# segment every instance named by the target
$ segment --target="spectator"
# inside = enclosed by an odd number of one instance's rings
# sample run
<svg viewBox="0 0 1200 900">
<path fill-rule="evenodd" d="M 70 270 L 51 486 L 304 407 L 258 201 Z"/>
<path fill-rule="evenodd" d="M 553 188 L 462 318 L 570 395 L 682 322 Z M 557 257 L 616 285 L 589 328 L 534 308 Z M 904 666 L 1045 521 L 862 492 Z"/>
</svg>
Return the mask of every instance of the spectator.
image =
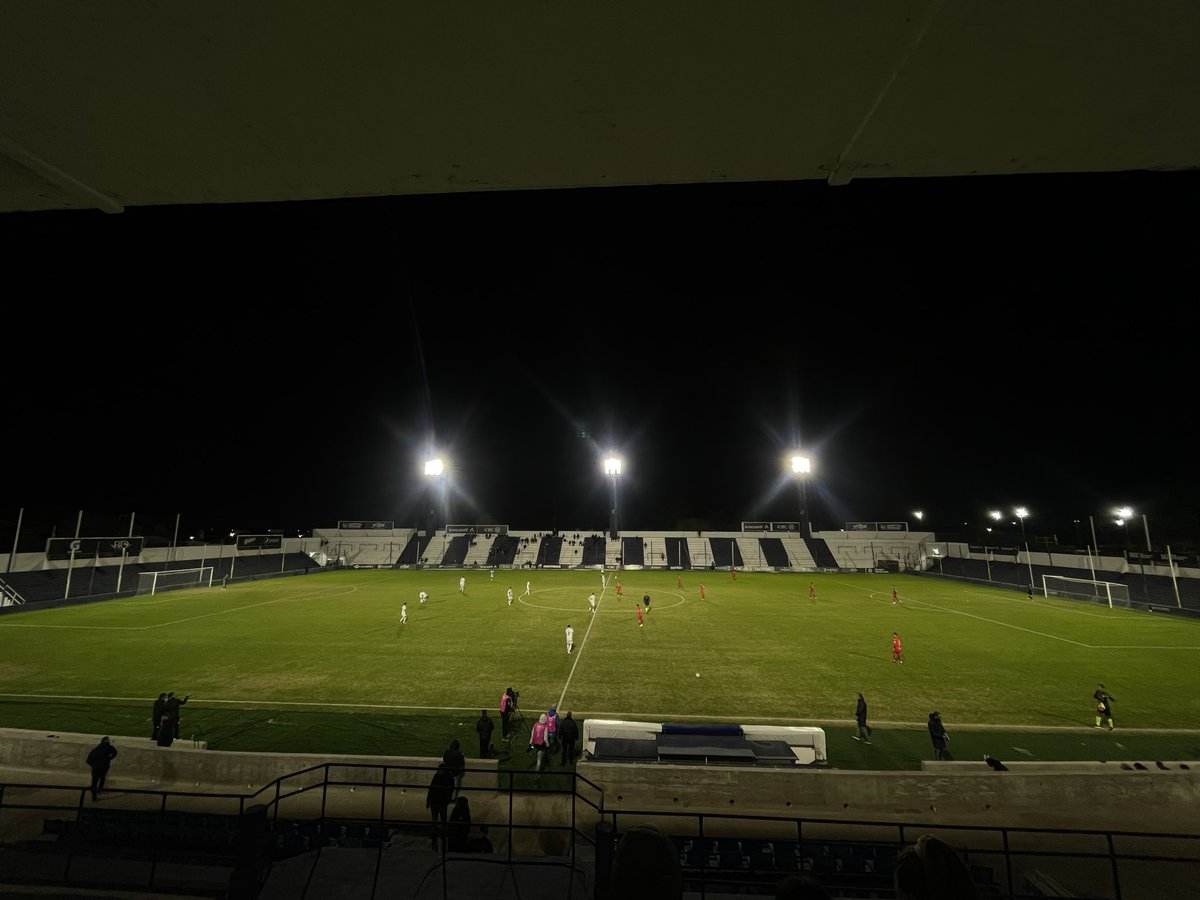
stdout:
<svg viewBox="0 0 1200 900">
<path fill-rule="evenodd" d="M 558 739 L 561 746 L 561 762 L 565 765 L 573 761 L 575 753 L 575 748 L 579 735 L 578 723 L 573 718 L 572 713 L 568 711 L 558 727 Z"/>
<path fill-rule="evenodd" d="M 152 707 L 152 740 L 157 742 L 162 718 L 164 713 L 167 694 L 164 692 L 159 694 Z"/>
<path fill-rule="evenodd" d="M 471 823 L 471 816 L 468 798 L 460 796 L 455 801 L 453 809 L 450 813 L 447 828 L 447 850 L 454 852 L 467 852 Z"/>
<path fill-rule="evenodd" d="M 942 722 L 939 712 L 935 711 L 929 714 L 928 721 L 928 728 L 935 755 L 935 759 L 940 760 L 948 759 L 948 754 L 946 750 L 946 745 L 950 740 Z"/>
<path fill-rule="evenodd" d="M 113 759 L 119 754 L 112 745 L 108 736 L 103 736 L 100 741 L 86 756 L 86 761 L 91 770 L 91 776 L 90 789 L 94 800 L 98 799 L 99 794 L 104 790 L 107 776 Z"/>
<path fill-rule="evenodd" d="M 443 762 L 450 771 L 454 778 L 454 797 L 461 791 L 462 782 L 465 772 L 465 756 L 461 749 L 459 739 L 453 739 L 443 755 Z"/>
<path fill-rule="evenodd" d="M 903 849 L 897 857 L 893 880 L 897 900 L 979 900 L 979 892 L 971 877 L 969 868 L 953 848 L 936 837 L 927 834 L 920 837 L 915 844 Z"/>
<path fill-rule="evenodd" d="M 621 837 L 614 852 L 610 895 L 625 900 L 683 900 L 683 880 L 678 851 L 669 838 L 654 826 L 646 825 L 633 827 Z"/>
<path fill-rule="evenodd" d="M 872 730 L 867 723 L 867 705 L 863 695 L 860 691 L 857 695 L 856 710 L 855 714 L 857 727 L 856 732 L 852 737 L 856 740 L 871 744 L 870 738 Z"/>
<path fill-rule="evenodd" d="M 190 695 L 187 695 L 181 700 L 175 696 L 174 692 L 169 692 L 165 701 L 164 711 L 171 719 L 172 732 L 171 737 L 178 740 L 180 732 L 180 710 L 181 706 L 186 704 Z"/>
<path fill-rule="evenodd" d="M 432 779 L 427 792 L 426 806 L 430 811 L 432 823 L 431 838 L 433 851 L 439 850 L 439 836 L 445 828 L 447 821 L 447 807 L 452 802 L 455 786 L 454 776 L 443 761 L 438 767 Z"/>
<path fill-rule="evenodd" d="M 479 737 L 479 751 L 480 758 L 490 758 L 491 738 L 495 727 L 494 721 L 490 718 L 486 709 L 481 709 L 481 715 L 476 725 L 476 730 Z"/>
</svg>

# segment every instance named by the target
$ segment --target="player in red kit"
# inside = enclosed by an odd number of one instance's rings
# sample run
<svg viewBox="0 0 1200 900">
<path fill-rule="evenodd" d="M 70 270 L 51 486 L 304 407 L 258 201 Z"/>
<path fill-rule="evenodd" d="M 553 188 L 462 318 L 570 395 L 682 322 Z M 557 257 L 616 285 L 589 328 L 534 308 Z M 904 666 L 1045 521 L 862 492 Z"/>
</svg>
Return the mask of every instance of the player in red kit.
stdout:
<svg viewBox="0 0 1200 900">
<path fill-rule="evenodd" d="M 623 596 L 622 591 L 622 585 L 619 579 L 616 583 L 616 595 L 619 597 Z"/>
<path fill-rule="evenodd" d="M 896 604 L 900 602 L 898 596 L 897 591 L 895 587 L 893 587 L 892 592 L 892 596 L 893 604 Z"/>
<path fill-rule="evenodd" d="M 637 605 L 636 610 L 639 627 L 643 627 L 644 624 L 642 607 L 639 605 Z"/>
<path fill-rule="evenodd" d="M 901 642 L 897 632 L 893 632 L 893 636 L 892 645 L 893 649 L 892 654 L 892 661 L 903 664 L 903 654 Z"/>
<path fill-rule="evenodd" d="M 701 583 L 699 587 L 700 599 L 704 600 L 705 596 L 705 589 L 703 584 Z"/>
<path fill-rule="evenodd" d="M 677 577 L 677 587 L 678 589 L 682 589 L 682 579 L 681 575 Z"/>
<path fill-rule="evenodd" d="M 814 582 L 810 582 L 809 591 L 809 595 L 810 599 L 815 599 L 816 595 Z"/>
</svg>

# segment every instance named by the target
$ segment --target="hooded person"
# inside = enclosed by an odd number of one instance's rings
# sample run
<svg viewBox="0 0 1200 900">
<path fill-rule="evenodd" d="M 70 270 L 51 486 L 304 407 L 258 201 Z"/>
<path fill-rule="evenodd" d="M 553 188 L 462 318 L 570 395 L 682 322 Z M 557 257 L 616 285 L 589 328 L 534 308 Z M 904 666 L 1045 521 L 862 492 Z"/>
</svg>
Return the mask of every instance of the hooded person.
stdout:
<svg viewBox="0 0 1200 900">
<path fill-rule="evenodd" d="M 461 790 L 463 777 L 465 773 L 465 755 L 462 751 L 459 739 L 453 739 L 443 755 L 443 761 L 454 777 L 455 781 L 455 797 Z"/>
<path fill-rule="evenodd" d="M 555 707 L 551 707 L 547 712 L 547 746 L 552 746 L 557 739 L 558 719 L 557 711 Z"/>
<path fill-rule="evenodd" d="M 540 773 L 543 766 L 548 745 L 548 715 L 543 713 L 531 729 L 530 750 L 537 750 L 537 756 L 535 770 Z"/>
</svg>

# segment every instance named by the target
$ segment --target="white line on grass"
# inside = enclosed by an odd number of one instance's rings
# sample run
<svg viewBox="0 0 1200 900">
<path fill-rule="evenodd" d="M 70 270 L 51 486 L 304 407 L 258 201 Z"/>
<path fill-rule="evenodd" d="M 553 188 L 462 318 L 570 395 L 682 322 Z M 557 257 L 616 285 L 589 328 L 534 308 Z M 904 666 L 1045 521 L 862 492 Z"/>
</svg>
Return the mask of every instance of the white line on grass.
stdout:
<svg viewBox="0 0 1200 900">
<path fill-rule="evenodd" d="M 595 623 L 602 602 L 607 589 L 608 582 L 606 581 L 598 599 L 594 613 L 589 613 L 589 624 L 578 647 L 579 651 L 569 673 L 555 708 L 556 710 L 562 707 L 568 689 L 583 652 L 583 649 L 592 628 Z"/>
<path fill-rule="evenodd" d="M 0 627 L 43 629 L 114 630 L 137 631 L 151 630 L 163 627 L 167 627 L 208 617 L 219 616 L 268 605 L 318 598 L 335 597 L 344 594 L 357 592 L 357 586 L 350 586 L 346 589 L 325 593 L 301 594 L 297 596 L 278 598 L 261 602 L 148 625 L 134 626 L 102 625 L 72 625 L 13 622 L 0 622 Z"/>
<path fill-rule="evenodd" d="M 970 617 L 993 624 L 1064 642 L 1088 649 L 1097 650 L 1186 650 L 1191 651 L 1200 650 L 1200 647 L 1192 646 L 1164 645 L 1093 645 L 999 621 L 959 610 L 937 606 L 927 601 L 913 601 L 913 607 L 923 607 Z"/>
</svg>

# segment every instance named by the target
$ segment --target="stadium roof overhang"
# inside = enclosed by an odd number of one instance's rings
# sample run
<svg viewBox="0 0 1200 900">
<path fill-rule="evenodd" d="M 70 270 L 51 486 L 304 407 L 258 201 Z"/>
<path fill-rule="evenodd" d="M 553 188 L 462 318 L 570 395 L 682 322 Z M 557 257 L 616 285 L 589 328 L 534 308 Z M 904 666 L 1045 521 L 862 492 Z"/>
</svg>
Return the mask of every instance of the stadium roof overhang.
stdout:
<svg viewBox="0 0 1200 900">
<path fill-rule="evenodd" d="M 0 14 L 0 211 L 241 202 L 592 186 L 866 178 L 1188 169 L 1200 163 L 1200 5 L 1188 0 L 1147 0 L 1131 6 L 1070 0 L 976 3 L 959 0 L 843 0 L 664 3 L 551 1 L 333 4 L 313 2 L 203 3 L 14 0 Z"/>
</svg>

